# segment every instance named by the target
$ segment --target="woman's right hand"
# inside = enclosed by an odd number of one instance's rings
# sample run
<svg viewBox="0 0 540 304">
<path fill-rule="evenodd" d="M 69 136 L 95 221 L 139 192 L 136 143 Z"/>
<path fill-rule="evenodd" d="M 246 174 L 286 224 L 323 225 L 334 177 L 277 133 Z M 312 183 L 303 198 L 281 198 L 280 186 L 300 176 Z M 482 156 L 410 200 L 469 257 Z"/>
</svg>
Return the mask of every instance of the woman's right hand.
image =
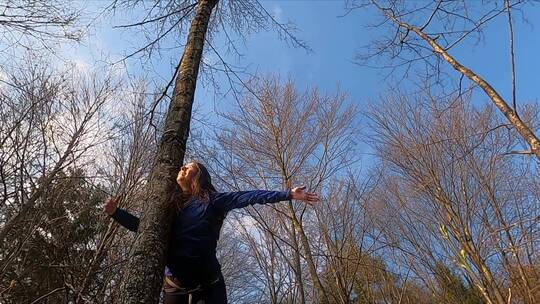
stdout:
<svg viewBox="0 0 540 304">
<path fill-rule="evenodd" d="M 290 194 L 291 192 L 291 198 L 296 200 L 300 200 L 305 202 L 310 205 L 313 205 L 320 200 L 316 193 L 306 191 L 306 187 L 304 186 L 300 186 L 302 187 L 296 187 L 291 189 Z"/>
<path fill-rule="evenodd" d="M 104 208 L 104 212 L 111 216 L 114 214 L 118 206 L 117 207 L 118 203 L 117 200 L 114 198 L 107 198 L 103 207 Z"/>
</svg>

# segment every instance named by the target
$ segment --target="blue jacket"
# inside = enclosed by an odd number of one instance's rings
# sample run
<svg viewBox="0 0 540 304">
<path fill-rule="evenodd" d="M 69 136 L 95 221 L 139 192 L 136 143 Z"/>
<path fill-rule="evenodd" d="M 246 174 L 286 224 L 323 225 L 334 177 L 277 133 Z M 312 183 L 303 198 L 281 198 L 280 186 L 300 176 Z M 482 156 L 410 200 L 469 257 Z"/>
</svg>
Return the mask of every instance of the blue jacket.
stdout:
<svg viewBox="0 0 540 304">
<path fill-rule="evenodd" d="M 216 247 L 222 222 L 226 213 L 231 210 L 245 207 L 249 205 L 273 203 L 290 199 L 290 191 L 272 191 L 257 190 L 253 191 L 228 192 L 224 193 L 214 192 L 210 194 L 208 202 L 203 202 L 197 198 L 193 198 L 187 201 L 182 210 L 175 215 L 171 235 L 167 260 L 167 266 L 175 277 L 185 286 L 194 286 L 211 282 L 221 275 L 221 268 L 216 257 Z M 139 219 L 119 207 L 112 216 L 118 223 L 132 231 L 137 231 L 139 224 Z"/>
</svg>

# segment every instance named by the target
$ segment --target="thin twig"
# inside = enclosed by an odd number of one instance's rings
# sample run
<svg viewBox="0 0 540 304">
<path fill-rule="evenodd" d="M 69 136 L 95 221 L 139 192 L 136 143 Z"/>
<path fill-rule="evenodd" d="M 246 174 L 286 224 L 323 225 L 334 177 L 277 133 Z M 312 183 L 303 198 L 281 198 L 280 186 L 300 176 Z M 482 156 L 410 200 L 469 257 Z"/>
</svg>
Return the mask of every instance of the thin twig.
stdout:
<svg viewBox="0 0 540 304">
<path fill-rule="evenodd" d="M 113 28 L 128 28 L 142 25 L 154 22 L 170 17 L 170 16 L 181 12 L 187 9 L 191 9 L 196 6 L 197 3 L 194 3 L 175 11 L 173 11 L 169 13 L 155 18 L 147 20 L 143 20 L 143 21 L 131 24 L 129 24 L 113 26 Z M 180 19 L 182 19 L 186 16 L 184 16 Z"/>
<path fill-rule="evenodd" d="M 514 111 L 518 116 L 517 108 L 516 99 L 516 82 L 515 63 L 514 40 L 514 36 L 511 11 L 511 6 L 510 8 L 509 0 L 505 0 L 505 6 L 507 10 L 508 17 L 509 35 L 510 50 L 512 77 L 512 103 Z"/>
<path fill-rule="evenodd" d="M 157 129 L 157 128 L 153 123 L 154 113 L 157 106 L 166 95 L 167 97 L 167 93 L 169 89 L 172 85 L 176 79 L 180 69 L 184 56 L 183 54 L 177 65 L 173 74 L 168 83 L 164 89 L 160 97 L 155 100 L 151 109 L 149 113 L 150 113 L 149 125 Z"/>
<path fill-rule="evenodd" d="M 53 290 L 48 293 L 43 295 L 36 299 L 32 302 L 30 304 L 38 303 L 41 300 L 55 293 L 66 289 L 66 287 L 64 286 L 62 287 L 60 287 Z"/>
</svg>

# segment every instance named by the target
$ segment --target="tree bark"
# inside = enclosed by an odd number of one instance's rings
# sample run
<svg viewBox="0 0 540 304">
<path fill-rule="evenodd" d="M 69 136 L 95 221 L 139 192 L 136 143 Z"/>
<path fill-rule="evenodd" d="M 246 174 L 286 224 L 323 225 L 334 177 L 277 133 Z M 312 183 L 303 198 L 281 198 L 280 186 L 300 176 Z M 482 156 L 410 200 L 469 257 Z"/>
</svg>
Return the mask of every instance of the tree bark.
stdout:
<svg viewBox="0 0 540 304">
<path fill-rule="evenodd" d="M 206 35 L 211 14 L 218 0 L 200 0 L 197 5 L 196 14 L 191 24 L 186 46 L 181 60 L 180 69 L 176 80 L 172 99 L 165 122 L 165 127 L 150 176 L 147 202 L 149 206 L 139 228 L 139 234 L 134 246 L 128 266 L 128 274 L 122 288 L 123 303 L 158 303 L 163 278 L 172 214 L 170 207 L 171 199 L 175 198 L 179 188 L 176 184 L 175 177 L 183 161 L 189 130 L 196 83 Z"/>
</svg>

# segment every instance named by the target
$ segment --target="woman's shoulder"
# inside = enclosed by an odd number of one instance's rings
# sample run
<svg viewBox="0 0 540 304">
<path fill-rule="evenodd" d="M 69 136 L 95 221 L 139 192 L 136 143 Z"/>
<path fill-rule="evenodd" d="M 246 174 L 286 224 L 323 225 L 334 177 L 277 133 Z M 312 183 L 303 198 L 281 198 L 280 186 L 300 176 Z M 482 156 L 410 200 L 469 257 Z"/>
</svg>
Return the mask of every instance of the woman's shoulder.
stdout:
<svg viewBox="0 0 540 304">
<path fill-rule="evenodd" d="M 208 193 L 208 202 L 212 204 L 213 203 L 222 195 L 222 192 L 212 191 Z"/>
</svg>

